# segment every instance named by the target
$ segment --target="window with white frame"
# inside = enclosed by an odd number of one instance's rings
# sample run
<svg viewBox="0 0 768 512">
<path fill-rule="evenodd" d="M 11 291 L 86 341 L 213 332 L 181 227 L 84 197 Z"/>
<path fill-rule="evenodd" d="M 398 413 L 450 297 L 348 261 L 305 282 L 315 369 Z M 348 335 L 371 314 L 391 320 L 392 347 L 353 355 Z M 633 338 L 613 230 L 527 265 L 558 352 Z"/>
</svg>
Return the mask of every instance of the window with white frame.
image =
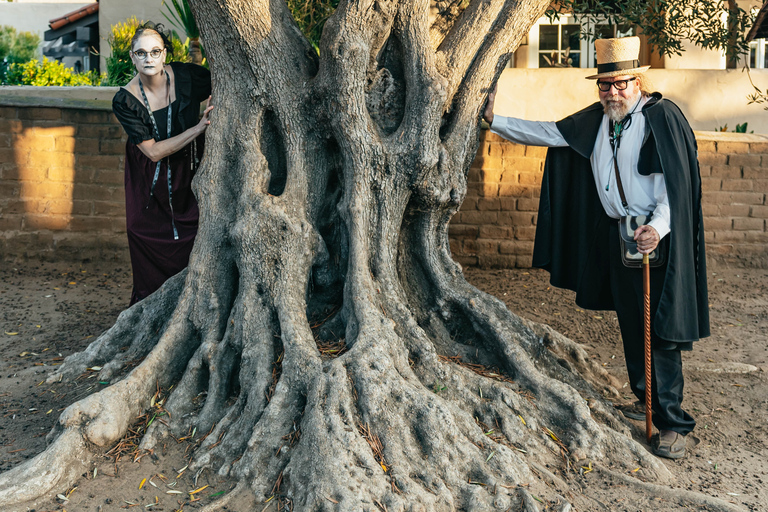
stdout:
<svg viewBox="0 0 768 512">
<path fill-rule="evenodd" d="M 581 20 L 571 15 L 562 15 L 552 23 L 547 17 L 540 18 L 529 33 L 528 42 L 528 67 L 534 68 L 561 67 L 574 67 L 589 68 L 596 67 L 594 44 L 580 37 L 582 25 L 588 22 L 587 30 L 597 34 L 599 38 L 625 37 L 637 34 L 635 28 L 627 25 L 613 25 L 605 23 L 595 23 L 591 21 Z"/>
<path fill-rule="evenodd" d="M 768 39 L 756 39 L 750 42 L 749 63 L 750 68 L 755 69 L 763 69 L 768 68 L 768 51 L 766 51 L 766 46 L 768 43 Z"/>
<path fill-rule="evenodd" d="M 551 67 L 581 67 L 581 48 L 579 36 L 581 28 L 579 24 L 540 24 L 539 26 L 538 68 Z"/>
</svg>

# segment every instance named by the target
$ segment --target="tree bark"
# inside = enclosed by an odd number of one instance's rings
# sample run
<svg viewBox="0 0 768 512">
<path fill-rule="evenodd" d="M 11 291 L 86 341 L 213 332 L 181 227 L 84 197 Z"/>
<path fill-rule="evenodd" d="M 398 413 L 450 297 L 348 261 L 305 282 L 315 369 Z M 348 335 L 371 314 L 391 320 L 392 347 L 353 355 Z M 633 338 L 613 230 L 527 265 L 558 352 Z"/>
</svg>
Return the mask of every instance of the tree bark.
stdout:
<svg viewBox="0 0 768 512">
<path fill-rule="evenodd" d="M 467 283 L 449 251 L 448 224 L 467 192 L 467 172 L 478 148 L 480 113 L 493 80 L 550 0 L 486 0 L 469 2 L 402 0 L 343 0 L 325 26 L 319 56 L 298 30 L 284 2 L 277 0 L 193 0 L 213 76 L 214 109 L 203 162 L 194 184 L 201 210 L 200 228 L 188 269 L 167 282 L 161 290 L 123 313 L 114 326 L 83 352 L 69 357 L 49 382 L 70 378 L 95 365 L 102 366 L 99 377 L 113 385 L 67 408 L 51 435 L 49 450 L 0 477 L 0 506 L 28 502 L 73 480 L 92 456 L 105 451 L 125 434 L 133 418 L 150 408 L 164 407 L 172 420 L 152 423 L 141 446 L 152 450 L 166 435 L 210 431 L 191 457 L 191 468 L 206 467 L 242 483 L 237 488 L 265 501 L 275 490 L 296 510 L 540 510 L 533 495 L 569 510 L 552 485 L 559 479 L 543 467 L 547 464 L 569 469 L 610 456 L 614 464 L 645 468 L 648 478 L 669 477 L 667 469 L 630 438 L 627 427 L 603 396 L 618 393 L 578 346 L 544 326 L 531 325 Z M 153 402 L 157 385 L 171 393 L 162 405 Z"/>
</svg>

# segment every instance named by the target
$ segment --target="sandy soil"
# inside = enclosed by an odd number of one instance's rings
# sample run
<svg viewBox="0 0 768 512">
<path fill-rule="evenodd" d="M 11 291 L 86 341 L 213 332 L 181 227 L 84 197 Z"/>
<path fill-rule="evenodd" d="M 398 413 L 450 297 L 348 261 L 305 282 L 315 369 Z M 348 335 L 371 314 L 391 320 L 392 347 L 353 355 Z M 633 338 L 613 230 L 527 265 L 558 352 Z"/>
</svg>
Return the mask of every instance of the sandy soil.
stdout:
<svg viewBox="0 0 768 512">
<path fill-rule="evenodd" d="M 768 273 L 764 270 L 716 269 L 710 273 L 710 295 L 713 336 L 696 344 L 693 352 L 684 354 L 686 385 L 685 407 L 696 417 L 699 426 L 689 438 L 690 454 L 681 461 L 663 461 L 676 478 L 668 485 L 716 496 L 749 511 L 768 511 L 768 351 L 765 334 L 768 329 Z M 0 470 L 6 470 L 39 453 L 45 446 L 45 437 L 62 410 L 72 402 L 104 386 L 88 373 L 74 383 L 44 384 L 45 375 L 68 354 L 82 349 L 111 324 L 130 299 L 130 272 L 127 265 L 99 262 L 84 264 L 24 263 L 4 263 L 0 268 Z M 127 456 L 118 462 L 106 457 L 85 473 L 75 489 L 62 489 L 40 504 L 37 511 L 192 510 L 218 499 L 232 487 L 207 472 L 197 475 L 184 470 L 184 452 L 190 445 L 182 441 L 134 464 Z M 582 310 L 573 303 L 573 293 L 549 287 L 547 273 L 536 270 L 483 271 L 469 268 L 465 274 L 474 285 L 503 299 L 513 311 L 532 320 L 548 324 L 586 347 L 587 351 L 622 382 L 627 381 L 615 313 Z M 568 480 L 577 510 L 635 511 L 689 510 L 693 508 L 672 508 L 662 497 L 644 496 L 597 471 Z M 228 511 L 277 510 L 276 506 L 231 502 Z M 644 423 L 631 422 L 635 439 L 644 444 Z M 209 486 L 192 496 L 187 492 Z"/>
</svg>

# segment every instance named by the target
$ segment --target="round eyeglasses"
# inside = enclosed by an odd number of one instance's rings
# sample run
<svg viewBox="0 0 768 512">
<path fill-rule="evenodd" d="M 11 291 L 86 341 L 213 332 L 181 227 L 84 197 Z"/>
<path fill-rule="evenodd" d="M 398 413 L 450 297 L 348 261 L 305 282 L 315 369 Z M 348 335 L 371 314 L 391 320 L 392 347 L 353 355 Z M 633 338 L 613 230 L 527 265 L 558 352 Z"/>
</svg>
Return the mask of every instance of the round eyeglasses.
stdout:
<svg viewBox="0 0 768 512">
<path fill-rule="evenodd" d="M 155 48 L 149 52 L 142 50 L 137 50 L 132 53 L 140 60 L 146 60 L 148 55 L 155 59 L 157 59 L 166 50 L 164 49 Z"/>
<path fill-rule="evenodd" d="M 605 92 L 609 92 L 612 86 L 618 91 L 626 90 L 629 82 L 636 80 L 636 76 L 632 78 L 623 80 L 618 80 L 611 82 L 597 80 L 597 85 L 600 91 Z"/>
</svg>

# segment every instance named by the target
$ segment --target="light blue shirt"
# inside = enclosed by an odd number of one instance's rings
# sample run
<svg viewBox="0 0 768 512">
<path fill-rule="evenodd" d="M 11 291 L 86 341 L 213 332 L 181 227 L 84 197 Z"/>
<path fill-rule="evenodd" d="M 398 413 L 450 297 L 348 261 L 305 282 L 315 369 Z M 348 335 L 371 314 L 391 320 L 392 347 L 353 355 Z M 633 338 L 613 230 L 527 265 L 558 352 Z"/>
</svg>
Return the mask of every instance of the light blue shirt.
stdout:
<svg viewBox="0 0 768 512">
<path fill-rule="evenodd" d="M 638 172 L 638 160 L 645 132 L 645 118 L 641 112 L 643 105 L 648 101 L 649 97 L 641 97 L 632 117 L 632 121 L 628 129 L 623 132 L 617 154 L 617 160 L 623 187 L 628 204 L 629 215 L 647 215 L 652 212 L 654 218 L 647 224 L 655 228 L 661 239 L 670 232 L 670 208 L 664 176 L 658 172 L 645 177 Z M 604 114 L 590 160 L 599 198 L 606 213 L 609 217 L 616 219 L 628 214 L 623 207 L 616 182 L 613 161 L 613 153 L 609 140 L 609 118 Z M 529 121 L 516 118 L 494 115 L 491 131 L 515 143 L 534 146 L 557 147 L 568 147 L 567 143 L 554 122 Z"/>
</svg>

